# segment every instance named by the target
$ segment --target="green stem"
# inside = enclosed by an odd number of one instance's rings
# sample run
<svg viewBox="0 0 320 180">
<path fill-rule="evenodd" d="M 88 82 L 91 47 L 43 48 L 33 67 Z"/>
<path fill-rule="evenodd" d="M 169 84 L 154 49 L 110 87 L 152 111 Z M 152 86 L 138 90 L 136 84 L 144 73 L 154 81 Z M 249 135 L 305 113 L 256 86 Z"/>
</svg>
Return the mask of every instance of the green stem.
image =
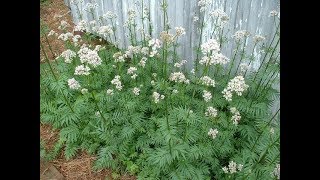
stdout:
<svg viewBox="0 0 320 180">
<path fill-rule="evenodd" d="M 204 23 L 204 18 L 203 18 L 200 29 L 200 34 L 199 41 L 196 54 L 195 69 L 195 75 L 197 75 L 199 63 L 199 55 L 201 46 L 202 38 Z"/>
<path fill-rule="evenodd" d="M 245 47 L 247 39 L 247 37 L 244 42 L 243 47 L 241 53 L 240 59 L 238 65 L 236 69 L 235 74 L 237 74 L 238 70 L 244 56 L 245 52 Z"/>
<path fill-rule="evenodd" d="M 230 78 L 231 70 L 232 70 L 235 58 L 238 52 L 239 47 L 241 43 L 240 44 L 240 40 L 237 42 L 236 43 L 237 45 L 235 54 L 234 55 L 231 61 L 230 70 L 229 68 L 228 76 L 228 80 Z"/>
<path fill-rule="evenodd" d="M 248 66 L 250 67 L 251 64 L 253 59 L 254 59 L 254 55 L 253 55 L 255 47 L 256 47 L 257 43 L 254 43 L 254 44 L 251 55 L 250 56 L 250 60 Z M 246 69 L 246 70 L 243 77 L 245 77 L 247 73 L 248 69 Z"/>
<path fill-rule="evenodd" d="M 268 55 L 268 51 L 267 51 L 263 58 L 263 59 L 259 67 L 257 72 L 254 77 L 254 80 L 252 81 L 255 81 L 257 75 L 265 60 L 267 55 Z M 277 34 L 278 30 L 280 26 L 280 22 L 277 27 L 276 31 L 270 44 L 269 43 L 269 47 L 267 49 L 269 50 L 270 49 Z"/>
<path fill-rule="evenodd" d="M 258 137 L 255 142 L 253 146 L 250 150 L 252 152 L 260 138 L 264 132 L 267 127 L 269 126 L 272 121 L 276 116 L 279 112 L 280 111 L 280 107 L 275 114 L 273 116 L 263 128 L 262 131 L 258 136 Z"/>
<path fill-rule="evenodd" d="M 58 79 L 55 74 L 51 66 L 51 64 L 47 56 L 46 52 L 45 52 L 42 44 L 40 40 L 41 51 L 42 50 L 46 60 L 49 66 L 51 72 L 56 82 L 58 82 Z M 67 105 L 72 112 L 73 114 L 74 112 L 74 111 L 67 98 L 63 92 L 62 90 L 61 93 L 63 95 L 64 99 L 67 104 Z"/>
<path fill-rule="evenodd" d="M 102 113 L 102 112 L 99 107 L 93 92 L 92 90 L 91 92 L 93 99 L 94 102 L 98 110 L 98 111 L 100 114 L 103 120 L 102 123 L 102 127 L 105 127 L 104 124 L 105 126 L 104 122 L 107 122 L 103 114 Z"/>
</svg>

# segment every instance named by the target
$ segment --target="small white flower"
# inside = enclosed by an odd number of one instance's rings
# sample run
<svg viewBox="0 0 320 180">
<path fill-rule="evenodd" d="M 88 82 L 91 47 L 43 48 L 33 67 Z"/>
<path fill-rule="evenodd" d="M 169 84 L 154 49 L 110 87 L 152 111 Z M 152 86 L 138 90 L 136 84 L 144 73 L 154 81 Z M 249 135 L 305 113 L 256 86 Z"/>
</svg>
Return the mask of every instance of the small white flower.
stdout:
<svg viewBox="0 0 320 180">
<path fill-rule="evenodd" d="M 137 97 L 139 95 L 140 91 L 140 89 L 136 87 L 133 88 L 133 92 Z"/>
<path fill-rule="evenodd" d="M 123 87 L 120 80 L 120 76 L 118 75 L 114 76 L 116 77 L 111 81 L 111 84 L 115 85 L 117 90 L 121 91 Z"/>
<path fill-rule="evenodd" d="M 98 117 L 101 117 L 101 115 L 99 111 L 98 111 L 94 114 Z"/>
<path fill-rule="evenodd" d="M 215 139 L 218 133 L 218 130 L 217 129 L 213 129 L 211 127 L 208 133 L 208 135 L 212 137 L 212 139 Z"/>
<path fill-rule="evenodd" d="M 127 74 L 131 75 L 134 74 L 137 69 L 136 67 L 131 67 L 127 70 Z"/>
<path fill-rule="evenodd" d="M 208 76 L 204 76 L 200 78 L 201 83 L 206 86 L 210 86 L 215 87 L 215 81 Z"/>
<path fill-rule="evenodd" d="M 242 96 L 242 94 L 249 86 L 246 84 L 245 83 L 243 76 L 237 76 L 234 78 L 229 82 L 228 83 L 227 87 L 222 91 L 223 96 L 227 101 L 231 101 L 232 99 L 232 92 L 235 92 L 238 96 Z"/>
<path fill-rule="evenodd" d="M 233 122 L 233 124 L 237 126 L 239 121 L 240 121 L 241 117 L 240 113 L 235 107 L 231 107 L 230 110 L 230 111 L 233 115 L 231 118 L 231 119 Z"/>
<path fill-rule="evenodd" d="M 193 22 L 196 22 L 200 19 L 196 16 L 194 17 L 193 18 Z"/>
<path fill-rule="evenodd" d="M 176 30 L 176 34 L 177 36 L 181 36 L 186 34 L 185 29 L 182 27 L 176 27 L 175 30 Z"/>
<path fill-rule="evenodd" d="M 56 32 L 53 30 L 51 30 L 48 34 L 48 36 L 56 35 Z"/>
<path fill-rule="evenodd" d="M 195 69 L 192 69 L 191 72 L 193 74 L 195 74 Z"/>
<path fill-rule="evenodd" d="M 81 93 L 84 94 L 88 93 L 88 89 L 84 88 L 82 90 L 81 88 Z"/>
<path fill-rule="evenodd" d="M 78 82 L 79 81 L 77 81 L 73 78 L 68 80 L 68 85 L 70 89 L 78 90 L 81 86 L 80 85 Z"/>
<path fill-rule="evenodd" d="M 277 164 L 275 168 L 272 173 L 272 175 L 278 179 L 280 179 L 280 164 Z"/>
<path fill-rule="evenodd" d="M 179 91 L 175 89 L 171 92 L 174 94 L 177 94 L 178 92 Z"/>
<path fill-rule="evenodd" d="M 132 79 L 136 79 L 136 78 L 138 75 L 137 74 L 133 74 L 131 77 Z"/>
<path fill-rule="evenodd" d="M 113 89 L 107 89 L 107 94 L 109 95 L 113 95 L 114 94 Z"/>
<path fill-rule="evenodd" d="M 231 161 L 230 163 L 229 161 L 228 169 L 229 167 L 230 174 L 236 173 L 237 171 L 237 167 L 236 169 L 237 165 L 236 167 L 237 164 L 235 162 Z"/>
<path fill-rule="evenodd" d="M 240 31 L 236 31 L 234 35 L 230 36 L 233 38 L 237 41 L 239 41 L 250 35 L 250 34 L 248 31 L 244 30 L 238 30 Z"/>
<path fill-rule="evenodd" d="M 207 108 L 205 114 L 205 116 L 216 117 L 217 115 L 217 110 L 214 108 L 210 106 L 208 107 Z"/>
<path fill-rule="evenodd" d="M 270 128 L 270 133 L 273 134 L 274 134 L 274 128 Z"/>
<path fill-rule="evenodd" d="M 88 66 L 80 65 L 75 68 L 75 72 L 74 75 L 89 75 L 90 74 L 89 70 L 90 72 L 90 68 Z"/>
<path fill-rule="evenodd" d="M 228 168 L 227 167 L 223 167 L 222 170 L 225 172 L 223 173 L 228 173 Z"/>
<path fill-rule="evenodd" d="M 239 172 L 240 171 L 241 171 L 243 167 L 243 165 L 242 164 L 238 164 L 238 168 L 237 166 Z"/>
<path fill-rule="evenodd" d="M 58 36 L 58 39 L 65 41 L 69 40 L 68 39 L 73 37 L 73 34 L 69 32 L 65 33 L 63 33 Z"/>
<path fill-rule="evenodd" d="M 187 79 L 186 79 L 185 75 L 181 72 L 173 72 L 175 73 L 171 73 L 169 77 L 169 80 L 174 82 L 183 83 L 189 84 L 189 80 Z"/>
<path fill-rule="evenodd" d="M 164 99 L 165 96 L 163 95 L 158 94 L 160 93 L 154 92 L 153 91 L 153 95 L 152 95 L 154 99 L 154 100 L 155 103 L 159 103 L 160 99 Z"/>
<path fill-rule="evenodd" d="M 155 85 L 155 81 L 154 80 L 150 80 L 152 81 L 150 82 L 153 87 Z"/>
<path fill-rule="evenodd" d="M 210 102 L 208 101 L 211 100 L 212 96 L 210 92 L 205 90 L 203 90 L 203 97 L 206 102 Z"/>
<path fill-rule="evenodd" d="M 65 63 L 71 63 L 73 58 L 76 57 L 76 53 L 73 51 L 69 49 L 65 50 L 64 52 L 62 52 L 60 56 L 64 58 L 65 59 Z"/>
<path fill-rule="evenodd" d="M 152 75 L 155 79 L 157 77 L 157 73 L 152 73 Z"/>
<path fill-rule="evenodd" d="M 271 17 L 278 16 L 279 12 L 275 10 L 272 10 L 269 15 L 269 17 Z"/>
<path fill-rule="evenodd" d="M 254 43 L 261 42 L 259 41 L 264 41 L 265 39 L 265 37 L 260 35 L 255 35 L 253 38 Z"/>
</svg>

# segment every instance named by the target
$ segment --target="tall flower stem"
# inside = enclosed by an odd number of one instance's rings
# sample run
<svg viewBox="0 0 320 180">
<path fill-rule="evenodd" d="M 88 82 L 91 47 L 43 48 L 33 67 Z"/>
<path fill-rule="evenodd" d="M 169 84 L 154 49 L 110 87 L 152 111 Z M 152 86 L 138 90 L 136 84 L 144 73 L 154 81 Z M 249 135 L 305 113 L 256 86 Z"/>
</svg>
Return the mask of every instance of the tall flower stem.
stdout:
<svg viewBox="0 0 320 180">
<path fill-rule="evenodd" d="M 199 40 L 196 54 L 195 67 L 195 74 L 197 75 L 199 63 L 199 55 L 201 46 L 202 38 L 203 31 L 204 25 L 204 17 L 201 23 L 200 30 Z"/>
<path fill-rule="evenodd" d="M 230 77 L 231 71 L 233 67 L 234 62 L 240 46 L 241 45 L 240 40 L 236 42 L 237 45 L 235 53 L 231 61 L 230 70 L 229 68 L 228 76 L 228 80 Z"/>
<path fill-rule="evenodd" d="M 251 53 L 249 62 L 248 66 L 250 67 L 251 64 L 254 58 L 254 51 L 257 44 L 258 43 L 254 43 L 254 45 Z M 245 77 L 247 73 L 248 69 L 246 69 L 246 70 L 243 77 Z"/>
<path fill-rule="evenodd" d="M 263 127 L 261 132 L 258 136 L 255 142 L 254 143 L 254 144 L 250 150 L 252 152 L 254 149 L 257 143 L 260 139 L 260 138 L 266 129 L 270 124 L 272 121 L 276 116 L 279 112 L 280 111 L 280 107 L 275 114 L 273 116 L 264 127 Z"/>
<path fill-rule="evenodd" d="M 102 127 L 106 127 L 104 126 L 105 124 L 105 122 L 107 122 L 103 114 L 102 113 L 101 109 L 100 109 L 96 99 L 92 90 L 91 92 L 93 99 L 94 102 L 96 107 L 97 108 L 99 113 L 103 120 L 102 123 Z"/>
<path fill-rule="evenodd" d="M 254 77 L 253 82 L 254 82 L 256 78 L 258 73 L 259 73 L 259 71 L 261 68 L 265 60 L 267 55 L 268 55 L 268 52 L 266 52 L 260 65 L 257 71 L 257 72 Z M 267 49 L 269 50 L 270 49 L 277 34 L 278 30 L 280 26 L 280 22 L 277 27 L 276 31 L 272 39 L 272 40 Z"/>
<path fill-rule="evenodd" d="M 239 62 L 235 72 L 235 74 L 237 74 L 239 67 L 242 62 L 243 58 L 245 55 L 245 48 L 247 40 L 247 38 L 246 38 L 243 45 L 241 53 Z"/>
<path fill-rule="evenodd" d="M 49 66 L 51 72 L 56 82 L 58 82 L 58 79 L 55 74 L 52 67 L 50 62 L 45 51 L 44 52 L 44 48 L 40 40 L 41 51 L 42 50 L 46 60 Z M 73 114 L 74 112 L 74 110 L 70 104 L 69 100 L 67 98 L 63 92 L 61 90 L 61 94 L 62 94 L 64 99 L 67 104 L 67 105 L 71 111 Z"/>
<path fill-rule="evenodd" d="M 264 70 L 262 74 L 264 74 L 269 66 L 273 55 L 276 48 L 278 44 L 280 39 L 279 39 L 276 46 L 272 52 L 271 57 L 270 55 L 270 59 L 267 64 L 265 68 L 264 69 Z M 258 90 L 261 85 L 263 78 L 261 78 L 255 91 L 253 95 L 253 98 L 255 96 Z M 259 72 L 256 73 L 256 74 L 257 75 Z"/>
</svg>

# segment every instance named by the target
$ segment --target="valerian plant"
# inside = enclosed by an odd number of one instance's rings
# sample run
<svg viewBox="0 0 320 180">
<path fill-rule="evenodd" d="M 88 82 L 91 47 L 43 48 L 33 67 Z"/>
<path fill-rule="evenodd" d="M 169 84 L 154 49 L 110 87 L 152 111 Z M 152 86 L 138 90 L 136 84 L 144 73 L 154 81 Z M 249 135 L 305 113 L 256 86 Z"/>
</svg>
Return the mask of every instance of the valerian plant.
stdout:
<svg viewBox="0 0 320 180">
<path fill-rule="evenodd" d="M 270 14 L 276 25 L 276 32 L 268 45 L 264 43 L 265 37 L 258 35 L 251 37 L 247 30 L 239 30 L 230 37 L 223 31 L 229 19 L 226 13 L 219 9 L 208 12 L 214 25 L 209 39 L 204 42 L 201 38 L 196 48 L 197 56 L 194 69 L 190 71 L 185 67 L 187 60 L 180 59 L 177 52 L 178 39 L 186 35 L 184 27 L 171 28 L 168 24 L 167 1 L 163 0 L 161 5 L 163 30 L 158 37 L 151 37 L 152 26 L 149 11 L 142 0 L 138 6 L 138 12 L 133 9 L 128 10 L 128 19 L 125 24 L 131 44 L 126 50 L 120 50 L 104 41 L 117 41 L 116 32 L 116 15 L 109 11 L 97 20 L 91 21 L 80 20 L 71 32 L 66 32 L 67 22 L 61 22 L 60 33 L 45 30 L 41 31 L 45 39 L 56 37 L 65 42 L 66 49 L 52 62 L 49 58 L 43 46 L 50 41 L 40 42 L 42 52 L 47 62 L 41 65 L 40 87 L 41 91 L 41 122 L 50 124 L 55 128 L 60 129 L 60 138 L 51 154 L 45 151 L 41 141 L 41 155 L 51 159 L 57 155 L 60 149 L 64 148 L 65 157 L 69 159 L 76 155 L 79 150 L 84 150 L 97 156 L 94 168 L 98 169 L 109 168 L 121 173 L 128 172 L 142 179 L 280 179 L 280 141 L 279 108 L 274 114 L 270 109 L 279 98 L 280 93 L 274 86 L 279 80 L 279 54 L 278 46 L 280 41 L 278 12 L 273 10 Z M 221 53 L 225 43 L 236 43 L 236 49 L 230 58 Z M 193 21 L 200 23 L 201 35 L 206 24 L 202 13 Z M 94 19 L 96 15 L 93 10 L 98 4 L 89 3 L 84 6 Z M 200 13 L 206 12 L 210 1 L 199 0 Z M 104 39 L 100 45 L 92 45 L 92 37 L 99 36 Z M 257 59 L 257 55 L 263 58 L 257 70 L 250 67 Z M 83 17 L 80 9 L 81 1 L 72 1 L 77 7 L 80 19 Z M 255 44 L 247 55 L 245 50 L 248 42 Z M 137 27 L 137 21 L 142 21 L 143 27 Z"/>
</svg>

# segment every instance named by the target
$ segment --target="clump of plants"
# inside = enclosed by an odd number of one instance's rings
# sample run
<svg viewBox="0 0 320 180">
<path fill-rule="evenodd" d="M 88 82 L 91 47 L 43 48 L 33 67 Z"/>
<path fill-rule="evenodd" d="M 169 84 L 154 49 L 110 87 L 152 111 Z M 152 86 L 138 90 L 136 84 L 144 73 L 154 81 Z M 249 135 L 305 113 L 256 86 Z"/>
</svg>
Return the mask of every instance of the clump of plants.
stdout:
<svg viewBox="0 0 320 180">
<path fill-rule="evenodd" d="M 64 29 L 70 25 L 62 20 L 59 33 L 53 31 L 43 30 L 41 35 L 47 38 L 57 38 L 64 41 L 66 49 L 53 62 L 47 58 L 47 53 L 52 53 L 52 49 L 46 53 L 43 47 L 46 42 L 39 42 L 47 63 L 41 64 L 40 94 L 41 122 L 50 124 L 55 128 L 60 129 L 60 139 L 50 157 L 52 159 L 59 149 L 64 148 L 64 155 L 68 159 L 76 155 L 78 151 L 83 150 L 98 156 L 93 168 L 99 169 L 110 168 L 119 173 L 129 173 L 141 179 L 280 179 L 280 138 L 279 109 L 274 112 L 270 111 L 274 102 L 279 100 L 280 92 L 274 86 L 279 80 L 279 25 L 280 19 L 276 10 L 269 14 L 278 28 L 270 44 L 264 43 L 265 39 L 262 35 L 252 35 L 244 30 L 239 30 L 230 37 L 225 34 L 229 16 L 220 9 L 210 11 L 206 8 L 211 1 L 199 0 L 200 15 L 194 19 L 200 26 L 200 35 L 207 24 L 203 17 L 206 12 L 214 23 L 210 38 L 204 41 L 200 38 L 193 70 L 185 67 L 188 60 L 181 59 L 177 53 L 178 39 L 185 36 L 185 29 L 181 27 L 170 28 L 168 25 L 167 2 L 163 0 L 161 8 L 164 30 L 156 37 L 152 37 L 152 26 L 137 27 L 137 20 L 145 24 L 151 23 L 149 10 L 140 3 L 141 13 L 132 9 L 128 10 L 128 19 L 124 25 L 128 30 L 128 37 L 131 44 L 127 49 L 120 50 L 111 45 L 89 45 L 92 38 L 98 36 L 107 41 L 117 41 L 116 32 L 116 15 L 109 11 L 101 17 L 92 16 L 97 20 L 88 22 L 82 19 L 75 27 L 73 32 L 68 32 Z M 233 42 L 237 45 L 232 57 L 226 57 L 222 52 L 225 44 Z M 83 8 L 88 12 L 93 12 L 97 5 L 89 3 Z M 261 56 L 262 61 L 256 69 L 251 66 L 256 60 L 257 55 Z M 247 43 L 254 43 L 253 49 L 246 51 Z M 72 1 L 76 5 L 80 5 L 80 1 Z M 43 157 L 47 152 L 41 151 Z M 80 9 L 78 17 L 82 17 Z"/>
</svg>

